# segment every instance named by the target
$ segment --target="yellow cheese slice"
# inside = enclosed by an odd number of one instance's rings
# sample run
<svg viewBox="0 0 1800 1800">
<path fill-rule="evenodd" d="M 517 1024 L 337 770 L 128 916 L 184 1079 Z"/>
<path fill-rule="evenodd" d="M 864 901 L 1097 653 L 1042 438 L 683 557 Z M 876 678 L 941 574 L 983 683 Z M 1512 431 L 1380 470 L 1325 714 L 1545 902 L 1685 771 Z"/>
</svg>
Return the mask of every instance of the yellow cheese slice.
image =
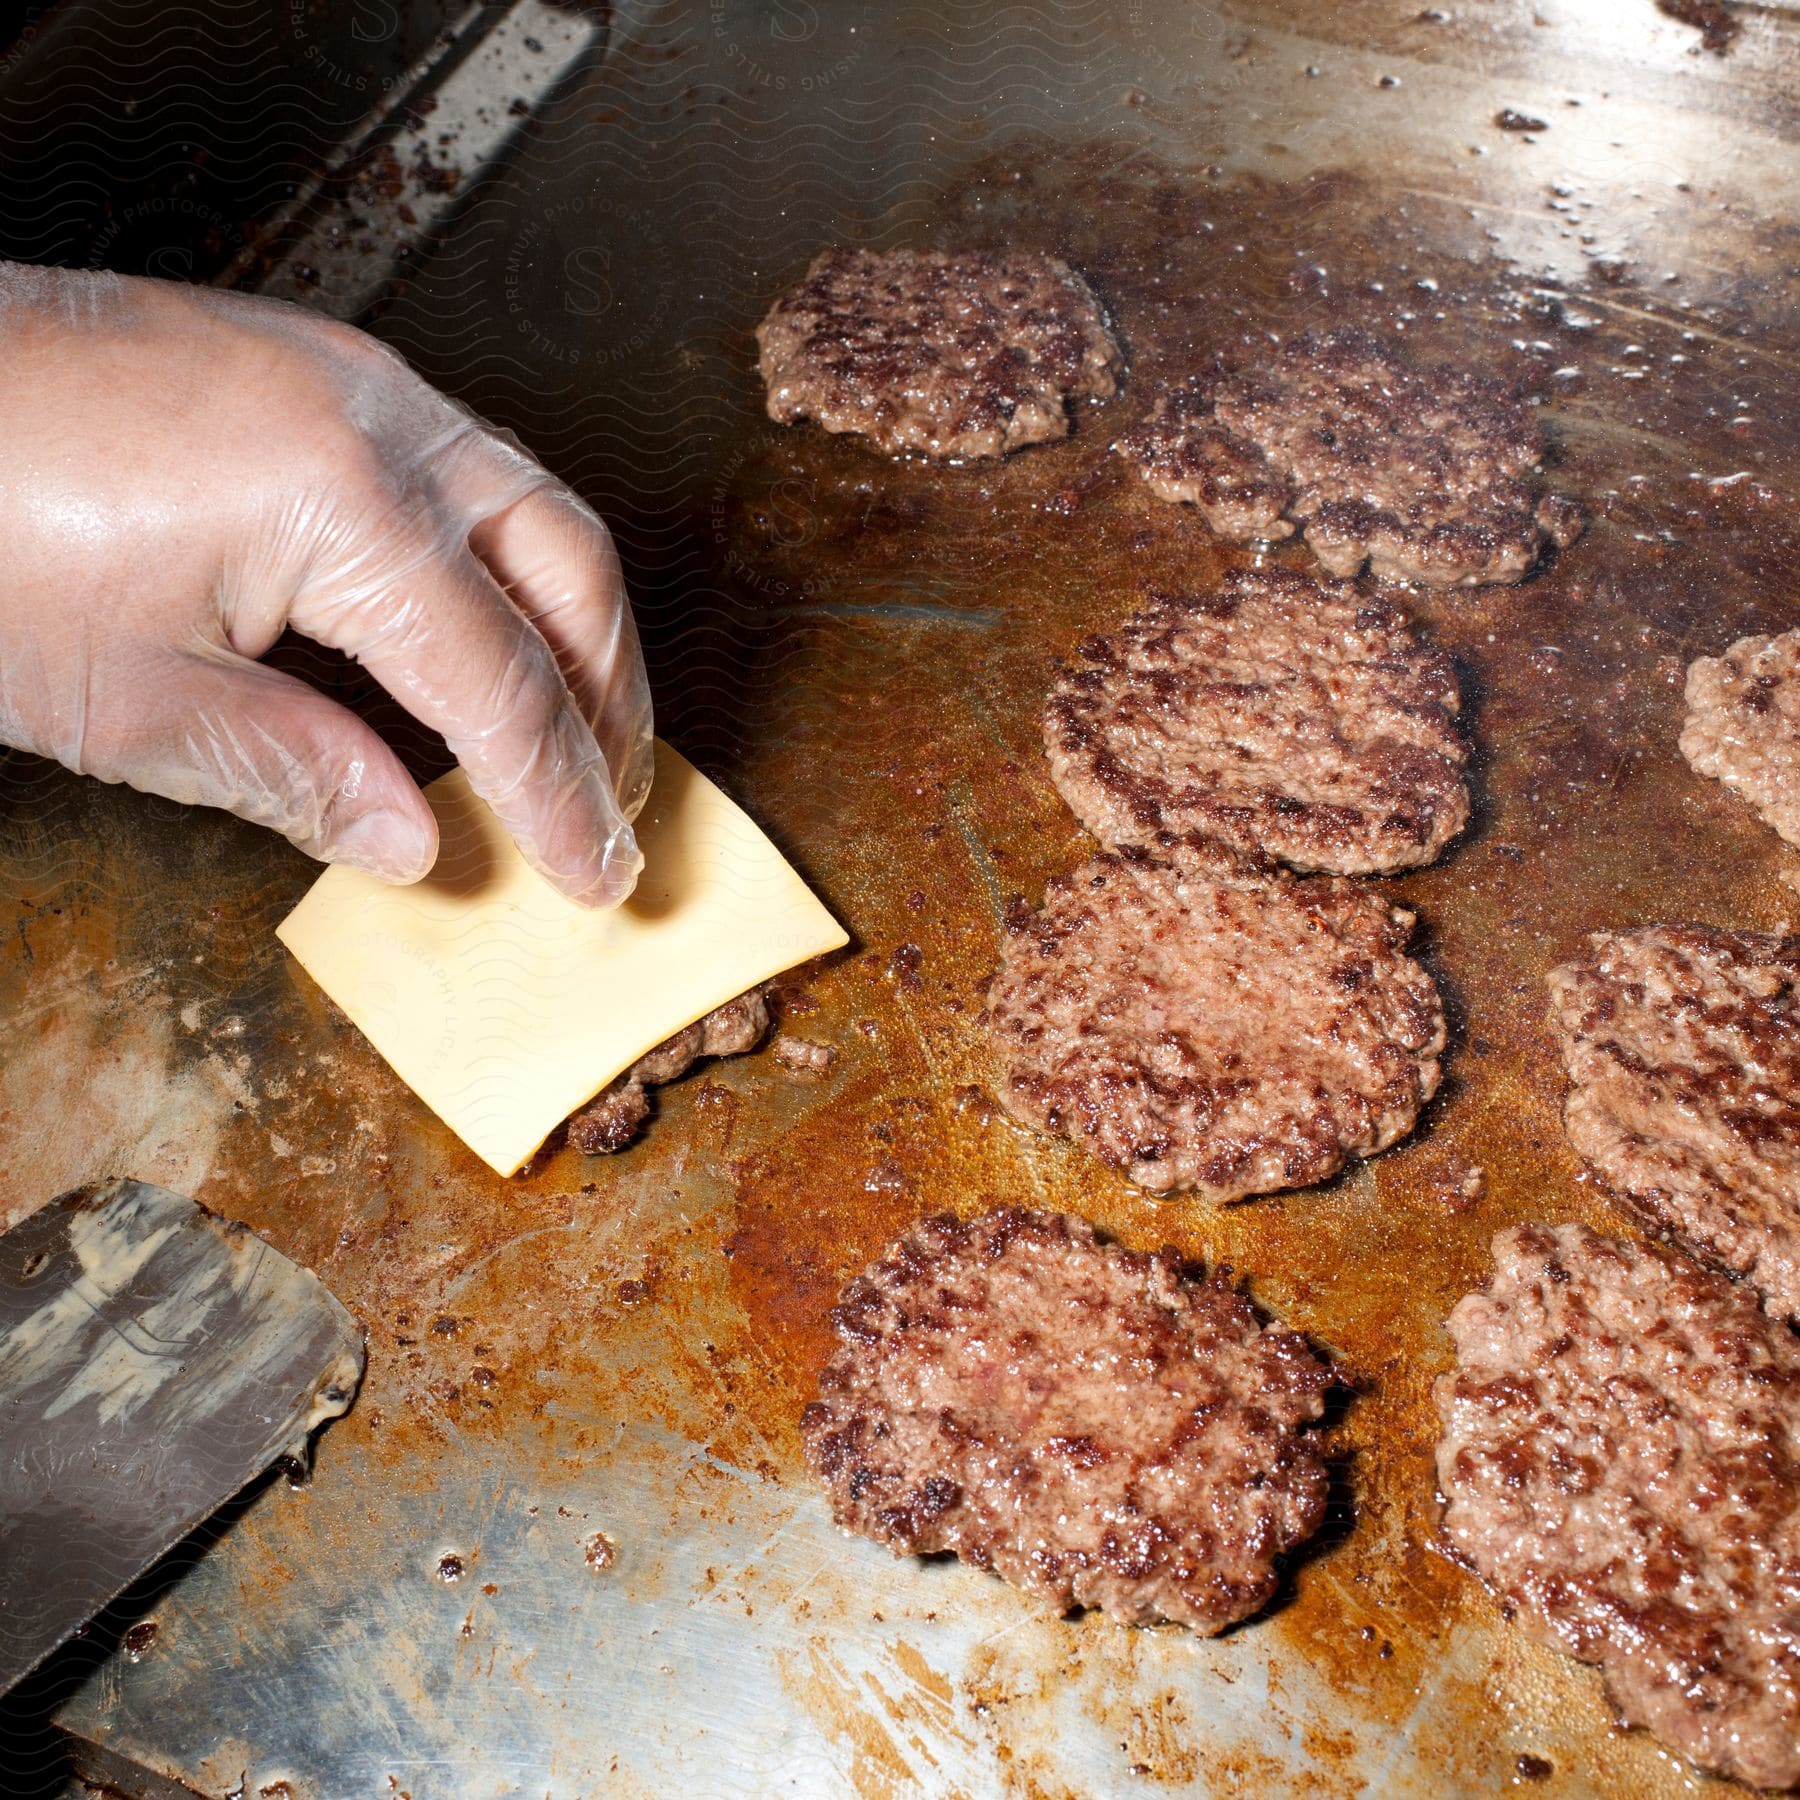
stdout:
<svg viewBox="0 0 1800 1800">
<path fill-rule="evenodd" d="M 497 1172 L 508 1176 L 528 1160 L 555 1126 L 656 1044 L 757 983 L 847 942 L 847 935 L 746 814 L 674 750 L 657 741 L 653 790 L 636 827 L 646 864 L 631 900 L 616 910 L 595 913 L 566 900 L 529 866 L 459 769 L 425 789 L 440 828 L 440 855 L 431 875 L 413 887 L 394 887 L 346 866 L 331 867 L 278 928 L 278 937 L 424 1102 Z"/>
</svg>

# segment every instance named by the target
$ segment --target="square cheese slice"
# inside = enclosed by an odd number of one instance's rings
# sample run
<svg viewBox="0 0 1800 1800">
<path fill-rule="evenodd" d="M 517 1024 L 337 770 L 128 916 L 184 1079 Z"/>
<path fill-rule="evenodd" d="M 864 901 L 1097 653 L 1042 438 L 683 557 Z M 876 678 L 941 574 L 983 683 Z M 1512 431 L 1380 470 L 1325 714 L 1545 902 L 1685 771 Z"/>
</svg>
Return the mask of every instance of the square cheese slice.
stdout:
<svg viewBox="0 0 1800 1800">
<path fill-rule="evenodd" d="M 524 1164 L 558 1124 L 647 1051 L 709 1011 L 775 974 L 848 942 L 847 935 L 746 814 L 674 750 L 657 741 L 651 795 L 635 826 L 646 863 L 633 896 L 619 909 L 597 913 L 562 898 L 525 860 L 459 769 L 424 790 L 440 827 L 440 855 L 430 876 L 400 888 L 343 865 L 330 868 L 278 928 L 279 939 L 426 1104 L 496 1171 L 507 1176 Z"/>
</svg>

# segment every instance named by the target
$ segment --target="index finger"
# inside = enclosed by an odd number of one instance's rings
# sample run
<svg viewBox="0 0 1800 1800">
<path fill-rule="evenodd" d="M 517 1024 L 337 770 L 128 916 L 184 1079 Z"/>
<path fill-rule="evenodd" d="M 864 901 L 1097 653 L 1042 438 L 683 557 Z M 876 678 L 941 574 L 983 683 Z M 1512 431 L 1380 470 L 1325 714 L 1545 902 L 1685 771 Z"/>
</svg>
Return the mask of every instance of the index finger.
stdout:
<svg viewBox="0 0 1800 1800">
<path fill-rule="evenodd" d="M 379 567 L 322 574 L 302 590 L 289 614 L 295 628 L 358 659 L 419 721 L 438 731 L 529 861 L 569 898 L 591 906 L 614 905 L 630 895 L 643 861 L 634 834 L 615 793 L 611 768 L 547 641 L 513 604 L 466 544 L 447 550 L 427 540 L 409 546 L 388 542 Z"/>
<path fill-rule="evenodd" d="M 603 521 L 561 483 L 548 483 L 473 528 L 470 546 L 549 645 L 578 704 L 595 733 L 612 774 L 620 807 L 627 818 L 635 818 L 648 792 L 651 777 L 653 720 L 648 683 L 633 615 L 613 538 Z"/>
</svg>

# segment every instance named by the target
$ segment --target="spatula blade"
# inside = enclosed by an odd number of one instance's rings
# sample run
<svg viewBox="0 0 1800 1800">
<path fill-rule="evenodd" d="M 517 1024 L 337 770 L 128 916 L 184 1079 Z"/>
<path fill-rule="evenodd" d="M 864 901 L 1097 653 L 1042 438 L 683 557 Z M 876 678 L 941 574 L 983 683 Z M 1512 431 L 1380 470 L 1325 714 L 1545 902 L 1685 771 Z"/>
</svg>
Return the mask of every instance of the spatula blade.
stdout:
<svg viewBox="0 0 1800 1800">
<path fill-rule="evenodd" d="M 363 1368 L 362 1334 L 326 1286 L 242 1226 L 228 1223 L 182 1195 L 128 1178 L 65 1193 L 0 1237 L 0 1693 L 17 1680 L 284 1451 L 301 1449 L 312 1428 L 348 1409 Z"/>
</svg>

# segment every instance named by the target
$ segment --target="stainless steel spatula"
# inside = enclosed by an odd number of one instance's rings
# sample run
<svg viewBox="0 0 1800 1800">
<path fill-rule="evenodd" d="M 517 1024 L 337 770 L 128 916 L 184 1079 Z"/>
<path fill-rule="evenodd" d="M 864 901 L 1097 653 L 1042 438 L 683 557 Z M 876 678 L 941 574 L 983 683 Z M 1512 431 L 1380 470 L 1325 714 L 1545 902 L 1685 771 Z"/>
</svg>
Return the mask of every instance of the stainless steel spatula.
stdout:
<svg viewBox="0 0 1800 1800">
<path fill-rule="evenodd" d="M 293 1264 L 246 1228 L 223 1221 L 183 1195 L 121 1178 L 64 1194 L 0 1237 L 0 1691 L 4 1691 L 285 1450 L 301 1455 L 311 1429 L 348 1409 L 364 1366 L 361 1335 L 350 1315 L 314 1274 Z"/>
</svg>

